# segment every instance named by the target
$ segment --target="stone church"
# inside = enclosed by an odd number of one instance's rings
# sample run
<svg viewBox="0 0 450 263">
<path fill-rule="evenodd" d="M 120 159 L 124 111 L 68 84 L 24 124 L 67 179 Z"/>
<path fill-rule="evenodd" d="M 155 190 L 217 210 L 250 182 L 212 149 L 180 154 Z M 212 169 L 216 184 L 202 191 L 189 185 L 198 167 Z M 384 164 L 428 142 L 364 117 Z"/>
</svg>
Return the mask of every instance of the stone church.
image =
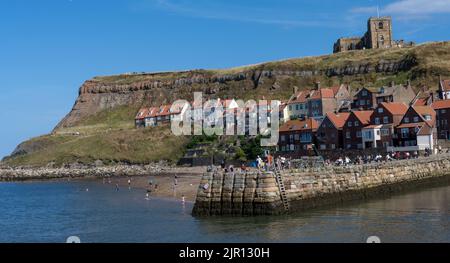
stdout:
<svg viewBox="0 0 450 263">
<path fill-rule="evenodd" d="M 333 52 L 335 53 L 353 50 L 372 49 L 390 48 L 399 47 L 406 47 L 415 45 L 413 42 L 404 42 L 403 40 L 399 40 L 395 41 L 392 36 L 392 17 L 372 17 L 368 19 L 367 27 L 368 27 L 367 31 L 363 37 L 358 37 L 342 38 L 338 39 L 334 45 Z"/>
</svg>

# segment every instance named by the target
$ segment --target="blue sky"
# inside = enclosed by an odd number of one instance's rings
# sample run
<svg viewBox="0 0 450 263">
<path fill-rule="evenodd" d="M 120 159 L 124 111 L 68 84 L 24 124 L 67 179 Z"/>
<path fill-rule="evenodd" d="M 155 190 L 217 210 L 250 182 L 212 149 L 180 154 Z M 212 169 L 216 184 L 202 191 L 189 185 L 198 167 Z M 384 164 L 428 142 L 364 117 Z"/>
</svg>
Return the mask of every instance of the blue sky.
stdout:
<svg viewBox="0 0 450 263">
<path fill-rule="evenodd" d="M 99 75 L 108 75 L 136 71 L 159 71 L 204 68 L 223 68 L 286 58 L 327 54 L 331 52 L 333 42 L 340 36 L 362 35 L 365 30 L 367 17 L 377 15 L 377 6 L 382 15 L 392 15 L 394 20 L 394 38 L 419 42 L 447 40 L 450 34 L 450 0 L 375 0 L 345 1 L 327 0 L 323 1 L 275 0 L 245 1 L 241 0 L 58 0 L 1 0 L 0 5 L 0 73 L 0 157 L 9 154 L 19 142 L 48 132 L 70 111 L 77 96 L 79 86 L 86 80 Z"/>
</svg>

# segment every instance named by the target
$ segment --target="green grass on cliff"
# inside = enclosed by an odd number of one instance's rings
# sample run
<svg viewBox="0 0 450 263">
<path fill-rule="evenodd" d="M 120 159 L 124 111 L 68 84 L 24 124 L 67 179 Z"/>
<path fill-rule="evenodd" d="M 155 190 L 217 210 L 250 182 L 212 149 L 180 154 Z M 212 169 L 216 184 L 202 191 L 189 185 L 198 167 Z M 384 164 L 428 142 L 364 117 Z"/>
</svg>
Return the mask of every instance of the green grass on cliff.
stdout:
<svg viewBox="0 0 450 263">
<path fill-rule="evenodd" d="M 101 132 L 97 132 L 86 135 L 75 136 L 57 134 L 44 136 L 33 139 L 33 143 L 45 142 L 45 146 L 31 153 L 24 155 L 20 155 L 4 161 L 4 164 L 12 166 L 45 166 L 50 163 L 54 163 L 58 166 L 78 162 L 87 164 L 91 164 L 97 160 L 101 160 L 107 164 L 120 162 L 125 163 L 138 164 L 156 162 L 160 160 L 176 161 L 182 156 L 185 146 L 189 140 L 185 138 L 173 136 L 169 128 L 164 128 L 142 129 L 121 129 Z"/>
</svg>

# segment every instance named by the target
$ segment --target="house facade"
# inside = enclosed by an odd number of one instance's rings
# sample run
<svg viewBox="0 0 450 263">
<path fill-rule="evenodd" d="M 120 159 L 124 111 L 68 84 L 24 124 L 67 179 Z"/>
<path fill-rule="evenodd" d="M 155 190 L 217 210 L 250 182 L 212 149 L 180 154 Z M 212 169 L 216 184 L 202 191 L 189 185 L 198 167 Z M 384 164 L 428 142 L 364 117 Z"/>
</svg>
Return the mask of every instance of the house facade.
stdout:
<svg viewBox="0 0 450 263">
<path fill-rule="evenodd" d="M 432 108 L 435 110 L 436 114 L 436 124 L 438 136 L 438 139 L 443 139 L 450 140 L 450 100 L 438 100 L 440 101 L 436 101 L 432 104 Z"/>
<path fill-rule="evenodd" d="M 349 116 L 343 127 L 343 144 L 346 149 L 363 149 L 362 129 L 370 124 L 370 119 L 373 111 L 368 110 L 366 111 L 352 111 Z"/>
<path fill-rule="evenodd" d="M 344 148 L 343 137 L 343 127 L 350 115 L 351 114 L 347 112 L 339 113 L 335 113 L 331 112 L 327 113 L 325 118 L 320 125 L 316 133 L 316 141 L 318 149 L 323 150 L 329 150 L 342 149 Z"/>
<path fill-rule="evenodd" d="M 450 79 L 445 80 L 441 80 L 441 78 L 439 82 L 438 93 L 439 99 L 443 100 L 447 100 L 450 99 Z"/>
<path fill-rule="evenodd" d="M 398 147 L 394 147 L 390 150 L 399 151 L 421 151 L 427 149 L 432 149 L 435 147 L 437 140 L 437 130 L 435 126 L 436 122 L 436 112 L 429 106 L 411 106 L 405 114 L 400 124 L 396 127 L 396 131 L 398 138 Z"/>
<path fill-rule="evenodd" d="M 374 111 L 370 119 L 370 125 L 363 128 L 363 132 L 362 136 L 363 140 L 363 149 L 372 148 L 386 148 L 392 146 L 397 146 L 398 144 L 395 127 L 399 125 L 404 115 L 408 111 L 408 106 L 403 103 L 388 103 L 384 102 L 379 104 L 377 108 Z"/>
<path fill-rule="evenodd" d="M 314 142 L 314 137 L 319 125 L 317 121 L 312 118 L 307 118 L 303 120 L 292 120 L 287 122 L 280 127 L 280 132 L 278 148 L 279 151 L 285 153 L 304 153 L 308 151 L 312 146 Z"/>
<path fill-rule="evenodd" d="M 404 103 L 408 105 L 416 98 L 416 94 L 411 86 L 409 82 L 405 85 L 396 85 L 392 82 L 390 86 L 388 86 L 377 88 L 362 88 L 355 94 L 352 107 L 353 109 L 368 110 L 373 109 L 377 107 L 379 103 L 386 102 L 399 102 Z"/>
</svg>

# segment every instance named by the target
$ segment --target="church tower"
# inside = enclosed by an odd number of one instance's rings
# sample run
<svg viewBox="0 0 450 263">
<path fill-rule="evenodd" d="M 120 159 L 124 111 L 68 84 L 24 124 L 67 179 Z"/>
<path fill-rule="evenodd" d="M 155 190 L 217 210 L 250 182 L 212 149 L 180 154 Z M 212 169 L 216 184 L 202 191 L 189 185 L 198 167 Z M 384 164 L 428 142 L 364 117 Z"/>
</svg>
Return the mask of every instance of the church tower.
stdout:
<svg viewBox="0 0 450 263">
<path fill-rule="evenodd" d="M 366 43 L 366 48 L 372 49 L 387 48 L 391 48 L 393 43 L 392 34 L 392 21 L 391 17 L 373 17 L 368 19 L 368 30 L 365 37 Z"/>
</svg>

